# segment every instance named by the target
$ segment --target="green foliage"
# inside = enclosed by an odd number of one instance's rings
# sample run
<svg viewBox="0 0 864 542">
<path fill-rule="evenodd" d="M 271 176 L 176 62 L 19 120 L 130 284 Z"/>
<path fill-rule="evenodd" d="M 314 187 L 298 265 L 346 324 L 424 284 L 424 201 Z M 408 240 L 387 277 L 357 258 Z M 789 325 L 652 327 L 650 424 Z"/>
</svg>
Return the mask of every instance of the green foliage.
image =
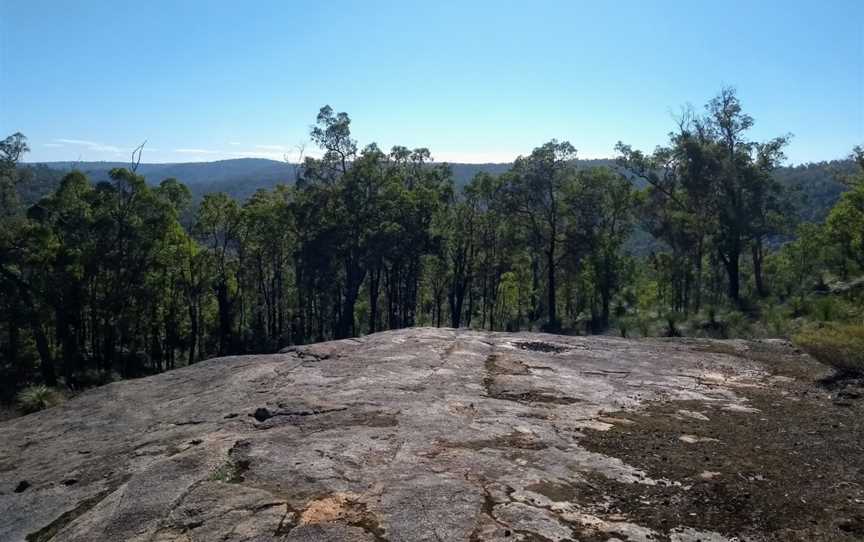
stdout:
<svg viewBox="0 0 864 542">
<path fill-rule="evenodd" d="M 619 333 L 622 338 L 627 338 L 631 330 L 635 327 L 634 322 L 632 318 L 627 316 L 623 316 L 616 318 L 615 322 Z"/>
<path fill-rule="evenodd" d="M 832 296 L 824 296 L 815 300 L 813 313 L 818 320 L 824 322 L 829 322 L 838 319 L 840 316 L 838 304 L 837 300 Z"/>
<path fill-rule="evenodd" d="M 296 183 L 258 190 L 241 202 L 226 193 L 211 193 L 196 201 L 191 190 L 172 177 L 150 187 L 136 168 L 114 167 L 95 178 L 74 170 L 55 180 L 19 163 L 27 142 L 19 133 L 0 142 L 0 395 L 9 400 L 24 382 L 79 389 L 109 381 L 159 372 L 215 355 L 270 352 L 285 346 L 423 324 L 496 330 L 539 329 L 629 335 L 787 336 L 808 320 L 840 322 L 862 317 L 853 285 L 864 270 L 864 174 L 844 176 L 848 188 L 823 224 L 801 224 L 791 242 L 776 246 L 791 230 L 783 188 L 775 176 L 786 137 L 758 143 L 745 137 L 752 123 L 733 90 L 725 89 L 706 106 L 704 116 L 687 111 L 667 144 L 648 156 L 621 143 L 619 165 L 577 162 L 575 149 L 568 142 L 548 141 L 497 174 L 481 173 L 462 186 L 449 166 L 434 163 L 428 148 L 358 146 L 349 115 L 322 107 L 310 135 L 321 152 L 291 170 Z M 650 255 L 633 254 L 628 241 L 635 232 L 651 238 Z"/>
<path fill-rule="evenodd" d="M 805 351 L 819 361 L 834 368 L 839 374 L 864 375 L 864 325 L 858 324 L 845 324 L 843 325 L 832 325 L 810 328 L 794 336 L 794 342 Z"/>
<path fill-rule="evenodd" d="M 723 317 L 723 321 L 725 325 L 725 338 L 739 337 L 740 338 L 751 338 L 753 334 L 752 322 L 746 315 L 741 312 L 733 310 L 726 313 Z"/>
<path fill-rule="evenodd" d="M 666 305 L 676 311 L 700 310 L 705 257 L 713 257 L 724 272 L 728 298 L 735 304 L 741 303 L 741 261 L 748 248 L 752 253 L 755 285 L 760 297 L 767 294 L 761 263 L 766 238 L 786 230 L 788 211 L 782 187 L 771 174 L 784 158 L 782 151 L 788 140 L 788 135 L 762 143 L 746 140 L 746 134 L 755 121 L 744 112 L 734 89 L 725 88 L 705 106 L 706 114 L 701 117 L 688 110 L 681 116 L 677 132 L 671 133 L 668 147 L 658 147 L 651 156 L 618 142 L 619 163 L 632 171 L 647 183 L 642 209 L 646 229 L 670 248 L 669 252 L 654 258 L 653 264 L 670 288 L 664 294 Z"/>
<path fill-rule="evenodd" d="M 682 332 L 678 325 L 684 320 L 684 316 L 682 313 L 674 311 L 668 311 L 663 316 L 663 321 L 665 325 L 664 336 L 669 337 L 678 337 L 682 336 Z"/>
<path fill-rule="evenodd" d="M 640 316 L 636 318 L 636 325 L 642 337 L 649 337 L 653 336 L 653 330 L 654 328 L 653 321 L 649 318 L 645 316 Z"/>
<path fill-rule="evenodd" d="M 844 256 L 853 262 L 859 270 L 864 270 L 864 179 L 854 182 L 852 189 L 844 193 L 840 200 L 830 212 L 827 221 L 828 234 L 840 247 Z M 864 177 L 863 172 L 860 177 Z"/>
<path fill-rule="evenodd" d="M 249 468 L 249 461 L 244 459 L 238 459 L 231 457 L 229 460 L 219 466 L 210 473 L 209 480 L 227 483 L 239 483 L 244 480 L 243 475 Z"/>
<path fill-rule="evenodd" d="M 776 338 L 785 337 L 789 336 L 792 324 L 786 310 L 782 307 L 773 304 L 762 309 L 761 313 L 763 324 L 769 335 Z"/>
<path fill-rule="evenodd" d="M 65 399 L 62 392 L 44 385 L 31 385 L 21 390 L 17 395 L 17 404 L 19 409 L 26 414 L 35 412 L 56 406 L 62 403 Z"/>
</svg>

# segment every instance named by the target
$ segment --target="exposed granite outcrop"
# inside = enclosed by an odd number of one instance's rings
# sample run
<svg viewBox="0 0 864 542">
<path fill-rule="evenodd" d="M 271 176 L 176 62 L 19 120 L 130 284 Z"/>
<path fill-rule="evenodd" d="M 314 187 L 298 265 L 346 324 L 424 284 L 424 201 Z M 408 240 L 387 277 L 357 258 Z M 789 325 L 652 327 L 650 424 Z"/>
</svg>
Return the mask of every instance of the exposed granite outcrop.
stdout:
<svg viewBox="0 0 864 542">
<path fill-rule="evenodd" d="M 691 515 L 661 522 L 622 504 L 610 509 L 608 502 L 622 497 L 603 494 L 607 482 L 617 488 L 635 488 L 633 495 L 662 489 L 665 495 L 685 494 L 692 485 L 740 475 L 735 465 L 706 468 L 693 478 L 670 477 L 658 469 L 647 470 L 610 453 L 611 440 L 589 445 L 593 435 L 612 434 L 625 440 L 659 404 L 666 418 L 681 426 L 677 445 L 683 461 L 702 461 L 703 449 L 722 446 L 723 436 L 711 433 L 710 419 L 757 420 L 765 413 L 748 398 L 748 389 L 788 401 L 794 377 L 777 375 L 764 356 L 748 356 L 749 343 L 726 341 L 717 349 L 708 341 L 635 340 L 418 328 L 289 349 L 279 354 L 220 358 L 148 378 L 111 384 L 85 393 L 60 407 L 0 423 L 0 540 L 55 541 L 131 540 L 140 541 L 416 541 L 543 540 L 724 541 L 733 536 L 759 540 L 758 525 L 741 523 L 739 533 L 718 522 L 718 531 Z M 801 356 L 780 344 L 762 346 L 788 357 Z M 835 536 L 858 535 L 842 530 L 826 532 L 826 541 Z M 855 522 L 854 505 L 839 518 Z"/>
</svg>

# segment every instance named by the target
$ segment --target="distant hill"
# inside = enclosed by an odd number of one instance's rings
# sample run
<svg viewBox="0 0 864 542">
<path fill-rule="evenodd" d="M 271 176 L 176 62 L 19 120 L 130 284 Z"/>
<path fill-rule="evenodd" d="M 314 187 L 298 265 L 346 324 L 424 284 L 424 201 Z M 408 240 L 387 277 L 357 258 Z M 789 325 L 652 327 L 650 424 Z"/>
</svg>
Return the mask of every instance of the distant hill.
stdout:
<svg viewBox="0 0 864 542">
<path fill-rule="evenodd" d="M 271 188 L 278 184 L 292 184 L 296 177 L 297 165 L 287 162 L 256 158 L 243 158 L 209 162 L 144 164 L 140 164 L 137 172 L 145 177 L 148 183 L 155 185 L 167 178 L 175 178 L 187 185 L 197 195 L 219 191 L 227 193 L 238 199 L 245 199 L 261 188 Z M 45 162 L 31 165 L 63 172 L 75 169 L 82 171 L 94 182 L 106 181 L 111 168 L 128 167 L 128 162 Z M 497 175 L 505 172 L 511 167 L 511 163 L 487 163 L 483 164 L 461 163 L 450 163 L 456 186 L 466 185 L 478 172 L 486 172 Z M 612 164 L 613 160 L 587 160 L 579 162 L 586 167 Z"/>
<path fill-rule="evenodd" d="M 838 201 L 840 194 L 846 190 L 846 186 L 837 180 L 837 176 L 854 174 L 858 166 L 850 159 L 825 162 L 813 163 L 781 168 L 775 172 L 775 177 L 787 188 L 793 192 L 793 199 L 796 200 L 799 215 L 802 220 L 808 222 L 819 222 L 823 221 L 834 204 Z"/>
<path fill-rule="evenodd" d="M 243 201 L 261 188 L 271 188 L 278 184 L 292 184 L 296 177 L 297 164 L 258 158 L 243 158 L 209 162 L 151 164 L 140 163 L 138 171 L 150 183 L 155 185 L 167 178 L 175 178 L 188 185 L 196 199 L 210 192 L 223 192 Z M 832 161 L 779 168 L 775 175 L 780 182 L 792 191 L 797 202 L 801 218 L 806 221 L 822 221 L 845 187 L 835 179 L 837 175 L 853 173 L 855 166 L 851 160 Z M 84 172 L 94 182 L 106 181 L 111 168 L 128 166 L 128 162 L 48 162 L 25 166 L 31 171 L 31 184 L 24 191 L 24 200 L 32 203 L 55 188 L 63 173 L 74 168 Z M 456 186 L 464 186 L 478 173 L 502 174 L 511 167 L 511 163 L 488 163 L 484 164 L 452 163 L 450 165 Z M 579 167 L 614 166 L 614 160 L 608 159 L 580 160 Z"/>
<path fill-rule="evenodd" d="M 212 186 L 207 192 L 250 184 L 250 194 L 260 187 L 271 187 L 280 183 L 291 183 L 295 180 L 296 165 L 281 161 L 255 158 L 242 158 L 209 162 L 140 164 L 137 171 L 151 184 L 157 184 L 166 178 L 175 178 L 193 188 Z M 64 171 L 75 169 L 82 171 L 94 182 L 107 181 L 111 169 L 119 167 L 129 167 L 129 162 L 49 162 L 40 164 L 52 169 Z"/>
</svg>

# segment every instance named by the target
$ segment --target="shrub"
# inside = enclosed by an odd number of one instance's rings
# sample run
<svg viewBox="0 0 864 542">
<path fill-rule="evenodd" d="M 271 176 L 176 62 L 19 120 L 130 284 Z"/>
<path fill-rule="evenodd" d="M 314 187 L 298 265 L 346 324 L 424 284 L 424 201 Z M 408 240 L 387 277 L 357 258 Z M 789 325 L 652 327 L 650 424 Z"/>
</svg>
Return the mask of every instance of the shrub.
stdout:
<svg viewBox="0 0 864 542">
<path fill-rule="evenodd" d="M 25 388 L 18 393 L 17 398 L 18 407 L 22 412 L 27 413 L 35 412 L 58 405 L 63 402 L 65 398 L 61 392 L 55 389 L 42 385 L 33 385 Z"/>
<path fill-rule="evenodd" d="M 768 329 L 770 334 L 775 337 L 786 337 L 789 331 L 789 320 L 781 307 L 774 305 L 770 305 L 763 310 L 762 314 L 764 325 Z"/>
<path fill-rule="evenodd" d="M 650 318 L 646 316 L 641 316 L 636 319 L 636 324 L 642 337 L 647 337 L 651 336 L 653 327 L 652 322 Z"/>
<path fill-rule="evenodd" d="M 751 323 L 746 315 L 740 311 L 732 310 L 725 315 L 724 321 L 726 325 L 727 338 L 749 338 L 752 334 L 752 328 Z"/>
<path fill-rule="evenodd" d="M 628 332 L 632 329 L 633 325 L 632 319 L 626 316 L 622 316 L 616 319 L 616 323 L 619 333 L 622 338 L 627 338 Z"/>
<path fill-rule="evenodd" d="M 821 321 L 826 322 L 839 319 L 841 310 L 838 301 L 833 297 L 827 295 L 816 300 L 814 304 L 814 312 L 817 319 Z"/>
<path fill-rule="evenodd" d="M 793 318 L 798 318 L 804 316 L 808 314 L 811 308 L 807 300 L 802 296 L 795 296 L 790 300 L 789 305 L 791 312 Z"/>
<path fill-rule="evenodd" d="M 839 325 L 808 329 L 796 335 L 793 340 L 797 345 L 817 360 L 832 367 L 839 373 L 843 375 L 864 375 L 864 325 L 855 324 L 851 325 Z"/>
<path fill-rule="evenodd" d="M 683 320 L 683 316 L 677 312 L 669 312 L 664 315 L 664 319 L 666 323 L 666 328 L 663 334 L 667 337 L 681 337 L 682 335 L 681 331 L 677 325 Z"/>
</svg>

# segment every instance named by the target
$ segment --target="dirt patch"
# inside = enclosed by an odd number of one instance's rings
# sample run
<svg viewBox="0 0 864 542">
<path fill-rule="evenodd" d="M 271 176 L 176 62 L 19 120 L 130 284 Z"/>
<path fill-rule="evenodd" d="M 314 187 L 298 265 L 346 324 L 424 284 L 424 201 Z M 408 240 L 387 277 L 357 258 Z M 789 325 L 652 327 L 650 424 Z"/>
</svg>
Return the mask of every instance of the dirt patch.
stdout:
<svg viewBox="0 0 864 542">
<path fill-rule="evenodd" d="M 363 529 L 367 533 L 371 534 L 376 541 L 386 541 L 385 532 L 374 515 L 368 510 L 366 504 L 359 500 L 359 496 L 348 493 L 335 493 L 330 495 L 311 501 L 300 515 L 299 524 L 303 525 L 336 522 L 340 522 Z"/>
<path fill-rule="evenodd" d="M 519 361 L 513 360 L 496 353 L 488 355 L 485 361 L 485 367 L 488 378 L 500 375 L 530 375 L 531 371 L 525 364 Z"/>
<path fill-rule="evenodd" d="M 582 400 L 576 398 L 558 395 L 538 390 L 518 391 L 503 389 L 496 381 L 496 376 L 522 376 L 531 374 L 531 369 L 522 362 L 509 359 L 499 354 L 493 353 L 488 356 L 485 362 L 486 374 L 483 381 L 487 396 L 497 399 L 526 403 L 544 403 L 566 405 L 582 402 Z"/>
<path fill-rule="evenodd" d="M 679 481 L 682 486 L 624 484 L 596 475 L 588 475 L 590 483 L 572 487 L 579 492 L 578 503 L 595 503 L 597 514 L 624 514 L 629 520 L 664 533 L 678 524 L 759 540 L 796 541 L 864 541 L 864 400 L 840 407 L 816 381 L 784 380 L 764 388 L 738 389 L 759 412 L 741 412 L 694 401 L 657 404 L 640 413 L 627 412 L 634 425 L 614 426 L 606 432 L 589 431 L 579 443 L 589 450 L 616 457 L 655 478 Z M 805 358 L 784 357 L 770 368 L 785 374 L 815 374 L 821 370 Z M 682 410 L 703 413 L 706 419 L 681 415 Z"/>
<path fill-rule="evenodd" d="M 338 493 L 310 502 L 300 516 L 300 524 L 313 524 L 329 522 L 337 520 L 342 520 L 349 521 L 359 519 L 361 512 L 359 508 L 355 506 L 356 500 L 356 496 L 344 493 Z"/>
<path fill-rule="evenodd" d="M 572 502 L 578 494 L 572 485 L 567 483 L 542 480 L 533 484 L 526 486 L 526 490 L 542 495 L 555 502 Z"/>
<path fill-rule="evenodd" d="M 539 450 L 546 449 L 548 445 L 528 434 L 516 431 L 487 439 L 461 442 L 447 441 L 441 441 L 441 446 L 452 448 L 459 448 L 475 450 L 486 449 L 493 449 L 510 450 L 514 449 L 527 450 Z"/>
</svg>

